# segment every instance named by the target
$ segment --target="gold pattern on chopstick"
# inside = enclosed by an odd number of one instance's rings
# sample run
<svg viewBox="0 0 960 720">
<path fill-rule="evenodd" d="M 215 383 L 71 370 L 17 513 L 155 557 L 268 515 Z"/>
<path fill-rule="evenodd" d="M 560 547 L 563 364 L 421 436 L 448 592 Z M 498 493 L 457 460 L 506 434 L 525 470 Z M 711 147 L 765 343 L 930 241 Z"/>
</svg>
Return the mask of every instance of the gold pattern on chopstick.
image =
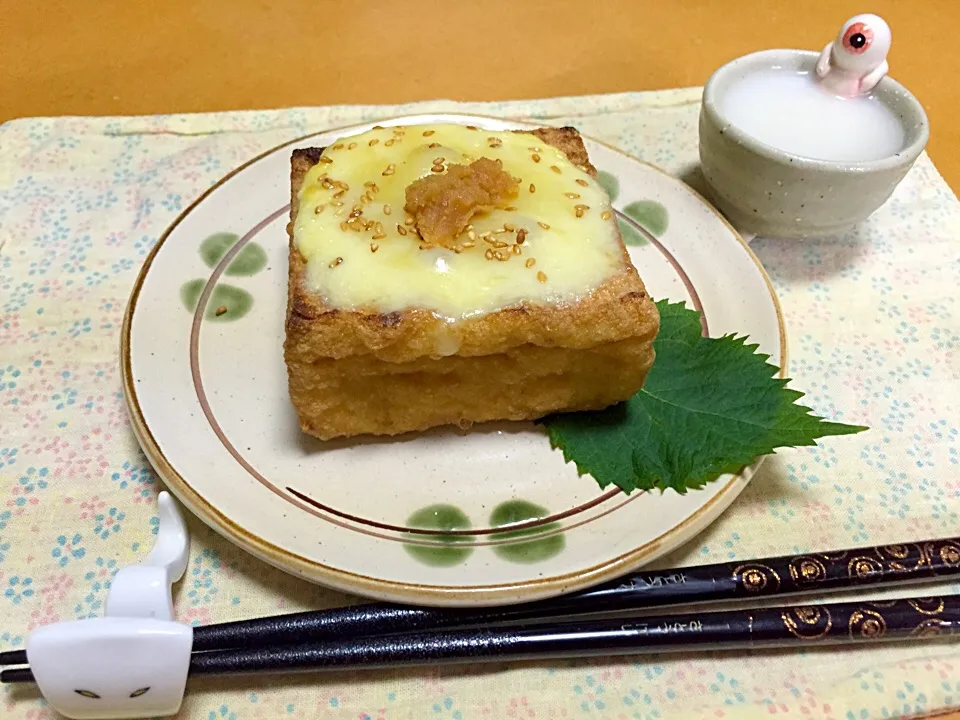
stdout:
<svg viewBox="0 0 960 720">
<path fill-rule="evenodd" d="M 873 610 L 861 609 L 851 613 L 848 625 L 848 634 L 851 639 L 862 639 L 879 640 L 886 634 L 887 626 L 886 622 L 881 614 Z"/>
<path fill-rule="evenodd" d="M 828 609 L 823 607 L 808 606 L 785 609 L 780 614 L 785 627 L 796 638 L 807 641 L 821 639 L 829 633 L 833 626 L 833 619 Z"/>
<path fill-rule="evenodd" d="M 919 613 L 926 615 L 936 615 L 941 613 L 944 608 L 944 602 L 942 598 L 936 597 L 930 597 L 928 598 L 918 598 L 908 600 L 908 604 L 912 607 Z"/>
<path fill-rule="evenodd" d="M 848 574 L 859 579 L 863 579 L 868 578 L 873 575 L 882 573 L 884 569 L 883 565 L 877 560 L 873 558 L 864 556 L 859 556 L 850 560 L 848 564 Z"/>
<path fill-rule="evenodd" d="M 946 565 L 956 565 L 960 564 L 960 547 L 947 542 L 939 551 L 939 557 Z"/>
<path fill-rule="evenodd" d="M 822 562 L 812 557 L 799 557 L 792 559 L 789 565 L 789 571 L 792 579 L 796 582 L 816 582 L 824 580 L 827 576 L 827 572 L 826 568 Z"/>
<path fill-rule="evenodd" d="M 767 566 L 754 563 L 750 563 L 735 568 L 733 572 L 733 579 L 740 582 L 746 591 L 759 593 L 764 592 L 774 593 L 779 590 L 781 582 L 780 577 L 774 569 Z"/>
<path fill-rule="evenodd" d="M 911 631 L 910 636 L 917 638 L 924 638 L 956 635 L 956 630 L 952 622 L 937 618 L 928 618 L 921 622 Z"/>
</svg>

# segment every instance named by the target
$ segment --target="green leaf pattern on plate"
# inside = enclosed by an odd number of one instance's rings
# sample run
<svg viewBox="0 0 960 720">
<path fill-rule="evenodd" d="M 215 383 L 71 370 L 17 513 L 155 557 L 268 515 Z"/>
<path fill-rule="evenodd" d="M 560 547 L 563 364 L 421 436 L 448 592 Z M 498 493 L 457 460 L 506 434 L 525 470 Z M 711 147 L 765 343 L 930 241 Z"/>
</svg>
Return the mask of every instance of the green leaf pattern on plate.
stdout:
<svg viewBox="0 0 960 720">
<path fill-rule="evenodd" d="M 560 523 L 548 523 L 537 527 L 491 534 L 491 539 L 500 541 L 518 539 L 522 540 L 493 545 L 492 549 L 497 556 L 508 562 L 527 564 L 544 561 L 558 555 L 565 547 L 565 536 L 557 531 Z M 445 546 L 405 543 L 404 547 L 413 558 L 427 565 L 438 567 L 449 567 L 465 562 L 474 550 L 469 544 L 475 537 L 470 535 L 430 535 L 418 537 L 426 541 L 444 543 Z M 440 530 L 468 530 L 472 527 L 469 518 L 461 509 L 449 504 L 438 504 L 425 507 L 413 513 L 407 521 L 409 527 Z M 514 499 L 500 504 L 493 511 L 489 520 L 491 527 L 501 527 L 547 516 L 549 510 L 524 500 Z"/>
<path fill-rule="evenodd" d="M 622 212 L 650 233 L 656 237 L 661 237 L 669 225 L 669 213 L 663 204 L 653 200 L 641 200 L 630 203 L 623 208 Z M 629 222 L 618 216 L 618 224 L 624 243 L 629 246 L 642 246 L 648 243 L 648 239 Z M 612 203 L 620 196 L 620 183 L 616 176 L 606 171 L 598 171 L 598 181 L 607 193 Z"/>
<path fill-rule="evenodd" d="M 247 291 L 237 286 L 225 283 L 218 283 L 211 294 L 204 316 L 207 321 L 226 322 L 239 319 L 248 313 L 253 304 L 253 296 Z M 232 260 L 224 271 L 225 276 L 253 276 L 265 268 L 268 259 L 266 251 L 256 242 L 248 242 Z M 236 233 L 219 232 L 210 235 L 201 242 L 198 251 L 201 259 L 209 268 L 214 268 L 239 241 L 240 237 Z M 189 312 L 195 311 L 200 296 L 206 283 L 206 279 L 198 278 L 186 282 L 181 286 L 180 293 L 181 302 Z"/>
<path fill-rule="evenodd" d="M 472 540 L 472 536 L 456 535 L 431 535 L 420 537 L 430 541 L 446 543 L 447 547 L 431 546 L 407 543 L 403 546 L 413 558 L 427 565 L 438 567 L 448 567 L 457 565 L 465 561 L 473 553 L 474 548 L 462 545 Z M 449 531 L 454 530 L 469 530 L 471 526 L 469 519 L 463 511 L 453 505 L 445 504 L 434 504 L 421 509 L 412 514 L 407 522 L 408 527 Z"/>
<path fill-rule="evenodd" d="M 624 209 L 624 213 L 639 224 L 656 237 L 662 236 L 667 229 L 669 221 L 668 211 L 665 206 L 654 200 L 642 200 L 628 204 Z"/>
<path fill-rule="evenodd" d="M 498 533 L 492 536 L 495 539 L 530 537 L 527 541 L 493 546 L 494 551 L 501 559 L 516 563 L 531 563 L 543 561 L 559 554 L 565 548 L 565 539 L 563 534 L 557 533 L 538 538 L 559 528 L 559 523 L 550 523 L 532 528 Z M 491 526 L 498 527 L 513 524 L 544 517 L 549 514 L 547 509 L 524 500 L 511 500 L 498 505 L 491 514 L 490 521 Z"/>
</svg>

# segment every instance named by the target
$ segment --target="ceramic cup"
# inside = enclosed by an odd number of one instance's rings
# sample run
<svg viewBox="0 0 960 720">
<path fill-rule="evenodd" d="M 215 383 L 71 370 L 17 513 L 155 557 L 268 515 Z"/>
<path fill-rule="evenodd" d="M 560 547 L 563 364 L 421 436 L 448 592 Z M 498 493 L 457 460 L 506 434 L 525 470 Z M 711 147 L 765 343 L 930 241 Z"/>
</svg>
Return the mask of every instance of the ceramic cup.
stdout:
<svg viewBox="0 0 960 720">
<path fill-rule="evenodd" d="M 929 124 L 922 106 L 902 85 L 888 77 L 883 78 L 874 91 L 875 96 L 900 118 L 904 131 L 904 143 L 899 153 L 875 161 L 859 162 L 838 162 L 810 159 L 780 150 L 754 139 L 725 119 L 719 108 L 719 101 L 735 81 L 754 71 L 776 67 L 814 72 L 818 53 L 799 50 L 769 50 L 743 56 L 723 66 L 712 75 L 704 89 L 699 123 L 701 167 L 716 206 L 742 232 L 771 237 L 794 238 L 822 237 L 842 233 L 866 218 L 886 201 L 925 147 L 929 136 Z"/>
</svg>

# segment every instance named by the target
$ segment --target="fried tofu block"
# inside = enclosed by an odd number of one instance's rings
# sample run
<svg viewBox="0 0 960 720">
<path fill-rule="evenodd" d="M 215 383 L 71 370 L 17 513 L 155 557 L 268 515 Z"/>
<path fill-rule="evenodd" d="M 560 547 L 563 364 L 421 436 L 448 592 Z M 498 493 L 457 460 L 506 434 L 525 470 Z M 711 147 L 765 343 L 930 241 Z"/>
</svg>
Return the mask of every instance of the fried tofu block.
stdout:
<svg viewBox="0 0 960 720">
<path fill-rule="evenodd" d="M 490 132 L 456 124 L 373 129 L 322 148 L 295 149 L 291 159 L 291 199 L 288 301 L 284 350 L 291 399 L 304 432 L 322 439 L 363 435 L 393 435 L 436 427 L 499 420 L 532 420 L 555 412 L 600 409 L 629 398 L 640 389 L 653 362 L 659 316 L 620 238 L 616 220 L 578 133 L 573 128 L 546 128 L 528 132 Z"/>
</svg>

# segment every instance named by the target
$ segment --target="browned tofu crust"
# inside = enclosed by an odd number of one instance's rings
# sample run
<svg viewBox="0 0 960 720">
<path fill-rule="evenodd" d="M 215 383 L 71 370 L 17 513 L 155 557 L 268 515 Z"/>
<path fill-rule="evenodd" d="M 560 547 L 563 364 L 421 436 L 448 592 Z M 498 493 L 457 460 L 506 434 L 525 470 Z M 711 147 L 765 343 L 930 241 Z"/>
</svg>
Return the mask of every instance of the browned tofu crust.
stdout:
<svg viewBox="0 0 960 720">
<path fill-rule="evenodd" d="M 626 399 L 640 389 L 654 358 L 652 343 L 659 328 L 659 315 L 622 242 L 623 269 L 587 296 L 574 303 L 544 305 L 525 302 L 451 325 L 426 309 L 413 308 L 397 313 L 333 308 L 304 284 L 306 263 L 296 247 L 292 233 L 298 210 L 298 195 L 305 175 L 319 160 L 322 148 L 294 149 L 291 160 L 291 204 L 289 233 L 289 272 L 284 353 L 289 375 L 290 395 L 304 431 L 321 438 L 369 434 L 396 434 L 449 424 L 465 425 L 496 419 L 534 419 L 553 412 L 601 408 Z M 531 132 L 541 140 L 562 150 L 575 165 L 596 176 L 578 132 L 572 128 L 542 128 Z"/>
</svg>

